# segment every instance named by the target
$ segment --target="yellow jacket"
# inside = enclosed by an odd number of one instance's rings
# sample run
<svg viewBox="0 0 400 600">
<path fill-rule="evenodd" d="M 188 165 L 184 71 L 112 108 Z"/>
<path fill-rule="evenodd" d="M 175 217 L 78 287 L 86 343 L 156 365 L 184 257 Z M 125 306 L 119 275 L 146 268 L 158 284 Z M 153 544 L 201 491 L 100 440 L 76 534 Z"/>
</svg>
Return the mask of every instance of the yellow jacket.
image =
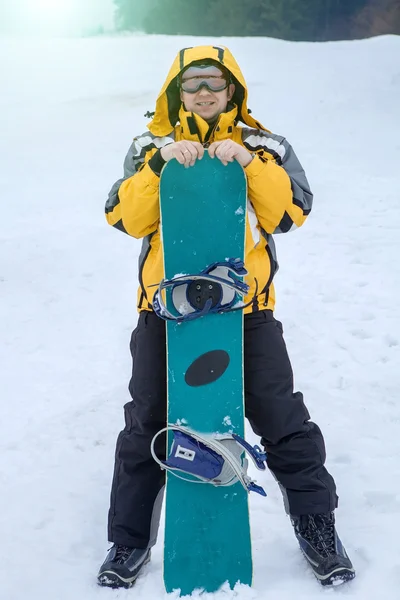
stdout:
<svg viewBox="0 0 400 600">
<path fill-rule="evenodd" d="M 258 295 L 245 312 L 275 308 L 275 295 L 272 281 L 278 267 L 272 234 L 287 232 L 302 225 L 311 210 L 312 196 L 305 174 L 292 148 L 283 137 L 272 134 L 250 115 L 247 106 L 247 88 L 242 74 L 230 51 L 223 47 L 202 46 L 182 50 L 174 62 L 157 100 L 154 118 L 148 127 L 150 131 L 134 139 L 124 163 L 124 177 L 116 182 L 110 192 L 106 205 L 106 217 L 109 224 L 136 238 L 144 238 L 139 263 L 138 310 L 152 310 L 152 299 L 156 288 L 151 286 L 159 283 L 163 277 L 163 259 L 159 228 L 159 175 L 160 165 L 159 150 L 167 144 L 184 139 L 206 144 L 229 138 L 247 148 L 255 157 L 245 169 L 248 183 L 248 204 L 246 232 L 245 265 L 248 271 L 246 281 L 251 287 L 245 301 L 249 302 L 255 294 L 255 279 L 258 283 Z M 187 112 L 180 101 L 176 78 L 182 69 L 194 61 L 209 58 L 220 62 L 231 72 L 236 88 L 232 103 L 212 127 L 195 113 Z M 249 127 L 238 126 L 239 120 Z"/>
</svg>

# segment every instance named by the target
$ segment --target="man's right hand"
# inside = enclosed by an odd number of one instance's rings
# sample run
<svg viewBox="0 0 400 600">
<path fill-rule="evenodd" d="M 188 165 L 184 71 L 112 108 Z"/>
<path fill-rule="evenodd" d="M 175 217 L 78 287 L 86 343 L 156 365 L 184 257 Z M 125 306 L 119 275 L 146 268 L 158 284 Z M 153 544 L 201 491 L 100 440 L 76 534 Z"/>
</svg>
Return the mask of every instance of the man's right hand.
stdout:
<svg viewBox="0 0 400 600">
<path fill-rule="evenodd" d="M 194 165 L 197 159 L 202 159 L 204 152 L 204 147 L 198 142 L 193 142 L 185 140 L 172 143 L 163 147 L 160 152 L 163 159 L 167 162 L 173 159 L 175 159 L 186 168 Z"/>
</svg>

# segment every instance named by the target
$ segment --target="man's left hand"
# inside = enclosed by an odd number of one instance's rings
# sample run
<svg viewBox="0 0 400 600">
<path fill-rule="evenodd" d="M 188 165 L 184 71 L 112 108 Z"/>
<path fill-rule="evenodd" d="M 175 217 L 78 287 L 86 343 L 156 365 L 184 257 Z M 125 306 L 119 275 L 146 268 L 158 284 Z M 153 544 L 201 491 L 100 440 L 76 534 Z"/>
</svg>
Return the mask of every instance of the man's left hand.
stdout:
<svg viewBox="0 0 400 600">
<path fill-rule="evenodd" d="M 253 158 L 247 149 L 230 139 L 226 139 L 226 140 L 214 142 L 209 146 L 208 151 L 210 157 L 213 158 L 216 156 L 226 166 L 229 162 L 233 162 L 235 159 L 243 168 L 249 165 Z"/>
</svg>

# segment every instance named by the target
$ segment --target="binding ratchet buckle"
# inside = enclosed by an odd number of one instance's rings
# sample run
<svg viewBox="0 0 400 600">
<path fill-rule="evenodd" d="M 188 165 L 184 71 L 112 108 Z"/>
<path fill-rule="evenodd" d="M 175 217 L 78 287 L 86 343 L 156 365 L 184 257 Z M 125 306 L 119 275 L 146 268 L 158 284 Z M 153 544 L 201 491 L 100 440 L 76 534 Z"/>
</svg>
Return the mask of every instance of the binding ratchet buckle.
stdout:
<svg viewBox="0 0 400 600">
<path fill-rule="evenodd" d="M 216 262 L 210 265 L 198 274 L 192 275 L 180 274 L 169 280 L 163 279 L 159 285 L 153 299 L 153 310 L 157 315 L 165 320 L 180 322 L 196 319 L 210 313 L 221 313 L 242 310 L 252 302 L 244 304 L 243 299 L 249 291 L 249 285 L 241 280 L 247 273 L 242 260 L 237 258 L 230 258 L 220 262 Z M 163 297 L 170 299 L 169 305 L 177 312 L 173 314 L 167 307 Z"/>
<path fill-rule="evenodd" d="M 265 470 L 266 453 L 262 452 L 259 446 L 253 447 L 237 434 L 222 434 L 204 435 L 182 426 L 170 424 L 155 435 L 151 444 L 151 452 L 154 459 L 161 467 L 180 479 L 193 483 L 207 483 L 217 486 L 231 486 L 239 481 L 248 492 L 255 492 L 263 496 L 267 495 L 264 489 L 260 486 L 247 475 L 248 462 L 244 454 L 245 450 L 250 457 L 258 470 Z M 154 446 L 157 439 L 162 433 L 171 431 L 174 436 L 168 458 L 164 461 L 160 460 L 155 453 Z M 190 475 L 190 479 L 179 473 Z"/>
</svg>

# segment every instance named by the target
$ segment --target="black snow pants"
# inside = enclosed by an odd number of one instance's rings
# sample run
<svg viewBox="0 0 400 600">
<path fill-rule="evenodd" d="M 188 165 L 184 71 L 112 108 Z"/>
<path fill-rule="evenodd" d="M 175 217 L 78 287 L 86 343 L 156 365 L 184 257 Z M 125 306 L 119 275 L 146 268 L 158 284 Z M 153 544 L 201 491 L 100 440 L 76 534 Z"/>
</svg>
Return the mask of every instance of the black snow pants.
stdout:
<svg viewBox="0 0 400 600">
<path fill-rule="evenodd" d="M 282 326 L 269 309 L 245 315 L 244 322 L 244 363 L 245 413 L 253 431 L 259 436 L 268 456 L 267 465 L 279 483 L 283 493 L 287 512 L 293 515 L 324 513 L 335 509 L 338 501 L 334 480 L 324 466 L 326 456 L 323 436 L 318 426 L 311 421 L 301 393 L 293 391 L 293 374 L 282 333 Z M 133 362 L 132 378 L 128 387 L 133 400 L 125 405 L 125 428 L 118 436 L 108 526 L 109 541 L 131 547 L 144 548 L 155 543 L 161 510 L 165 474 L 154 461 L 150 452 L 150 444 L 154 435 L 166 425 L 166 346 L 165 323 L 153 313 L 142 311 L 131 339 L 131 351 Z M 165 457 L 165 443 L 160 435 L 155 449 L 160 458 Z"/>
</svg>

